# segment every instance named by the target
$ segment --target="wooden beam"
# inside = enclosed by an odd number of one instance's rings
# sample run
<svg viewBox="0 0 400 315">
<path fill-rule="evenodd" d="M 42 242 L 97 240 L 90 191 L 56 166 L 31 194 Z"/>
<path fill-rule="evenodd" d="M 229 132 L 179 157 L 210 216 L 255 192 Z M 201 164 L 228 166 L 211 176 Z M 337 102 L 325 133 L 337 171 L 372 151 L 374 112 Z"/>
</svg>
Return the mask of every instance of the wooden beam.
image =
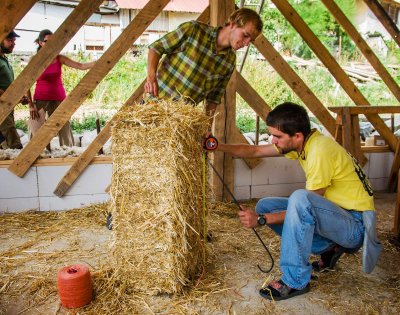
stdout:
<svg viewBox="0 0 400 315">
<path fill-rule="evenodd" d="M 394 220 L 393 231 L 396 237 L 399 238 L 400 236 L 400 169 L 397 176 L 398 180 L 397 185 L 396 203 L 395 207 Z"/>
<path fill-rule="evenodd" d="M 235 9 L 235 4 L 233 0 L 210 0 L 210 24 L 215 27 L 219 26 L 223 26 L 228 19 L 230 15 Z M 221 100 L 221 104 L 217 106 L 215 119 L 214 120 L 213 133 L 221 142 L 226 143 L 227 139 L 226 131 L 227 117 L 232 117 L 227 115 L 227 111 L 230 111 L 230 105 L 226 101 L 227 96 L 225 92 L 225 97 Z M 212 156 L 212 163 L 217 172 L 224 178 L 224 171 L 225 155 L 223 152 L 217 151 Z M 216 200 L 223 200 L 224 188 L 218 177 L 213 174 L 211 180 Z"/>
<path fill-rule="evenodd" d="M 254 111 L 257 115 L 261 117 L 264 122 L 265 122 L 266 117 L 271 110 L 271 108 L 257 92 L 246 80 L 239 72 L 235 71 L 236 79 L 236 90 L 239 94 Z"/>
<path fill-rule="evenodd" d="M 54 136 L 70 118 L 76 110 L 99 83 L 104 76 L 109 72 L 125 52 L 130 48 L 132 44 L 162 10 L 170 0 L 150 0 L 123 32 L 82 79 L 79 84 L 58 107 L 28 144 L 21 152 L 9 169 L 13 173 L 19 176 L 23 176 L 44 148 Z"/>
<path fill-rule="evenodd" d="M 400 101 L 400 89 L 397 83 L 389 73 L 385 67 L 357 30 L 346 16 L 335 2 L 331 0 L 321 0 L 338 22 L 352 39 L 364 56 L 379 75 L 396 98 L 396 99 Z"/>
<path fill-rule="evenodd" d="M 395 23 L 390 17 L 381 5 L 378 0 L 364 0 L 364 1 L 369 8 L 374 14 L 392 37 L 400 48 L 400 44 L 399 29 Z"/>
<path fill-rule="evenodd" d="M 369 105 L 368 101 L 362 94 L 357 87 L 351 80 L 340 66 L 326 48 L 290 4 L 287 0 L 271 0 L 279 10 L 297 31 L 320 60 L 326 67 L 349 96 L 353 100 L 356 105 Z M 397 143 L 397 139 L 379 116 L 370 114 L 365 117 L 372 123 L 375 128 L 379 133 L 387 142 L 394 152 Z"/>
<path fill-rule="evenodd" d="M 69 189 L 76 180 L 82 173 L 93 159 L 102 146 L 106 143 L 111 136 L 111 126 L 115 118 L 115 115 L 111 120 L 107 122 L 107 123 L 96 137 L 90 144 L 85 151 L 81 154 L 59 182 L 53 193 L 59 197 L 62 197 Z M 131 96 L 125 103 L 123 107 L 132 105 L 139 101 L 143 95 L 144 89 L 144 85 L 146 81 L 144 80 Z"/>
<path fill-rule="evenodd" d="M 254 43 L 255 46 L 258 50 L 278 73 L 305 104 L 308 108 L 318 119 L 333 136 L 335 133 L 335 121 L 327 109 L 306 84 L 275 49 L 271 43 L 262 35 L 257 37 Z"/>
<path fill-rule="evenodd" d="M 56 57 L 62 49 L 76 33 L 79 29 L 98 7 L 102 2 L 102 0 L 82 0 L 76 8 L 71 13 L 46 44 L 44 48 L 39 50 L 39 52 L 33 56 L 27 67 L 25 67 L 18 77 L 14 80 L 10 86 L 0 98 L 0 124 L 5 119 L 22 97 L 47 67 Z"/>
<path fill-rule="evenodd" d="M 3 0 L 0 9 L 0 17 L 1 15 L 0 24 L 0 42 L 2 42 L 9 32 L 13 30 L 15 27 L 26 14 L 33 6 L 37 1 L 35 0 Z"/>
<path fill-rule="evenodd" d="M 111 135 L 110 131 L 110 125 L 114 119 L 113 117 L 105 126 L 103 129 L 81 155 L 77 159 L 60 181 L 55 189 L 54 194 L 61 197 L 67 192 L 76 180 L 82 173 L 88 165 L 95 157 L 100 148 L 107 142 Z M 123 106 L 128 106 L 133 104 L 138 101 L 142 95 L 144 91 L 144 86 L 145 82 L 144 80 Z M 208 23 L 209 19 L 210 11 L 208 6 L 201 14 L 196 20 L 204 23 Z"/>
<path fill-rule="evenodd" d="M 385 106 L 349 106 L 348 109 L 351 115 L 352 114 L 376 114 L 395 113 L 400 113 L 400 105 L 394 106 L 389 106 L 383 105 Z M 329 110 L 336 113 L 341 113 L 343 108 L 344 107 L 338 107 L 334 106 L 336 107 L 328 107 Z"/>
</svg>

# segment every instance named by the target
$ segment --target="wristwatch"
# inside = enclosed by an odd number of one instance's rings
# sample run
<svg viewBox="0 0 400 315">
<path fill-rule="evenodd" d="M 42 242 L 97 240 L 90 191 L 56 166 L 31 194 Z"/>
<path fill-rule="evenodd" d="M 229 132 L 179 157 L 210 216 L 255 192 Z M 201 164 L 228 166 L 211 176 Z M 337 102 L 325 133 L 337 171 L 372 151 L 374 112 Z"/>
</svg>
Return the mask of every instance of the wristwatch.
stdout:
<svg viewBox="0 0 400 315">
<path fill-rule="evenodd" d="M 264 226 L 262 225 L 266 225 L 267 221 L 264 215 L 259 215 L 257 220 L 258 224 L 259 225 Z"/>
</svg>

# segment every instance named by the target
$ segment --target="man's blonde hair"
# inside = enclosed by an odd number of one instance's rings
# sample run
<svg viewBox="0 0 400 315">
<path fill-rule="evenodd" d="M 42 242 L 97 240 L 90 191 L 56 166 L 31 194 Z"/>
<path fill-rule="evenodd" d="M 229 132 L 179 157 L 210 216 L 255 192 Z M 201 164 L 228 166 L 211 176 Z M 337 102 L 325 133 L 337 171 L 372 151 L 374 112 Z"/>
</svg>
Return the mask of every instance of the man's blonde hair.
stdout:
<svg viewBox="0 0 400 315">
<path fill-rule="evenodd" d="M 245 8 L 241 8 L 233 12 L 229 18 L 229 23 L 235 23 L 237 26 L 242 27 L 246 24 L 250 22 L 255 26 L 256 30 L 260 33 L 262 32 L 263 24 L 263 23 L 258 13 L 251 9 Z"/>
</svg>

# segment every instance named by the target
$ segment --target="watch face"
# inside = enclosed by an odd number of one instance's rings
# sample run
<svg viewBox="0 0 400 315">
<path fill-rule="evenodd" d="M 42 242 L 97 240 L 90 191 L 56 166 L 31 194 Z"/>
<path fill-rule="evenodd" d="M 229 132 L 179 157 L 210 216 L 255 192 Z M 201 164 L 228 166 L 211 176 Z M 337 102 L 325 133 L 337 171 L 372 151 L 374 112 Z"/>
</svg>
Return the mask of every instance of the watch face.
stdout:
<svg viewBox="0 0 400 315">
<path fill-rule="evenodd" d="M 258 219 L 258 224 L 261 225 L 265 225 L 266 224 L 266 220 L 264 216 L 259 216 Z"/>
</svg>

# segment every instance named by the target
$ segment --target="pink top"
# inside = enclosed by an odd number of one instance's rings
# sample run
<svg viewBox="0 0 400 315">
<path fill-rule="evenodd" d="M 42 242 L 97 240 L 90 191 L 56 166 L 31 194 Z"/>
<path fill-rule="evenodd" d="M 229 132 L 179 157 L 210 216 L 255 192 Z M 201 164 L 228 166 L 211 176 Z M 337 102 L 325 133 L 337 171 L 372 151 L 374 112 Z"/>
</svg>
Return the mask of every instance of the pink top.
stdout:
<svg viewBox="0 0 400 315">
<path fill-rule="evenodd" d="M 38 79 L 36 83 L 36 87 L 34 95 L 34 100 L 52 100 L 61 101 L 65 99 L 66 95 L 61 76 L 62 76 L 62 65 L 59 59 L 58 55 L 54 63 L 49 65 Z"/>
</svg>

